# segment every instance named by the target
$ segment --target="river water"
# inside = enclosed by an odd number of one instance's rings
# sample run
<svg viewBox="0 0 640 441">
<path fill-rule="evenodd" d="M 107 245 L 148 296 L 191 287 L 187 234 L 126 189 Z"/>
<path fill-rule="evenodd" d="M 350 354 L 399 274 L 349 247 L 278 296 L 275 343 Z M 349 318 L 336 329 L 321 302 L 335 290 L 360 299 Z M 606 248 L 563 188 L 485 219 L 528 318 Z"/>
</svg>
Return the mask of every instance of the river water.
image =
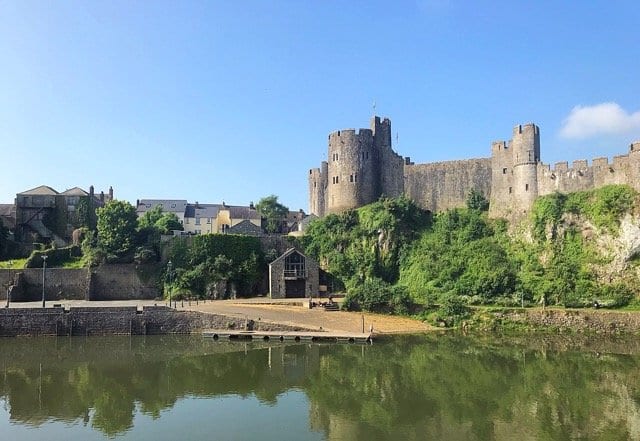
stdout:
<svg viewBox="0 0 640 441">
<path fill-rule="evenodd" d="M 598 339 L 572 336 L 484 337 L 432 335 L 396 338 L 372 345 L 251 343 L 217 342 L 197 336 L 30 338 L 0 339 L 0 440 L 77 440 L 110 439 L 160 440 L 528 440 L 640 440 L 640 343 L 634 339 Z"/>
</svg>

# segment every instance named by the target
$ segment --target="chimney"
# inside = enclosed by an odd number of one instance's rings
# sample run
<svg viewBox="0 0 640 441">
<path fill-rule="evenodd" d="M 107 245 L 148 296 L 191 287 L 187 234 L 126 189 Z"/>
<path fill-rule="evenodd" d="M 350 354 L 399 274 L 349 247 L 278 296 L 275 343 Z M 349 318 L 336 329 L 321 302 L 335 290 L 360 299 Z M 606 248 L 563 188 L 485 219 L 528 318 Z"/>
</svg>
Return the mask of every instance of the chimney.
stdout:
<svg viewBox="0 0 640 441">
<path fill-rule="evenodd" d="M 109 188 L 108 195 L 109 193 L 109 200 L 112 201 L 113 199 L 113 189 L 111 185 Z"/>
</svg>

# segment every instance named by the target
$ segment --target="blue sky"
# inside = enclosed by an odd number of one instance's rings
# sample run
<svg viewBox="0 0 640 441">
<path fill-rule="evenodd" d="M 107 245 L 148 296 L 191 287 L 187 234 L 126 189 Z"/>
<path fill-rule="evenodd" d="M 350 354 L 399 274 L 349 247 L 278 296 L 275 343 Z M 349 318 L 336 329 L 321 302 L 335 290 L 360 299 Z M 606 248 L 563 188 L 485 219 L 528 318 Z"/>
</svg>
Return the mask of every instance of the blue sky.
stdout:
<svg viewBox="0 0 640 441">
<path fill-rule="evenodd" d="M 375 101 L 377 114 L 391 118 L 395 150 L 419 163 L 490 156 L 490 141 L 510 138 L 513 125 L 532 121 L 540 126 L 542 159 L 545 163 L 627 153 L 630 141 L 640 138 L 640 4 L 636 1 L 486 1 L 427 0 L 407 1 L 209 1 L 47 1 L 12 0 L 0 2 L 0 203 L 12 203 L 16 193 L 44 184 L 61 191 L 76 186 L 106 191 L 112 184 L 116 198 L 134 202 L 139 198 L 178 198 L 193 201 L 245 205 L 273 193 L 290 209 L 307 208 L 307 171 L 327 158 L 327 133 L 338 129 L 368 127 Z"/>
</svg>

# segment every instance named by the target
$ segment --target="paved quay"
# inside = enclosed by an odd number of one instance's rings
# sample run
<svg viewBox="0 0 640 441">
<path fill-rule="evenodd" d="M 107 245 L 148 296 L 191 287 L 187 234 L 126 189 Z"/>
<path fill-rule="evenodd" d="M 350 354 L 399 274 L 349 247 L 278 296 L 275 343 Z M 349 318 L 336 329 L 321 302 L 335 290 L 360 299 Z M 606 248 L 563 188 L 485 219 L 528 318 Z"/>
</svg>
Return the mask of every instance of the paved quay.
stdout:
<svg viewBox="0 0 640 441">
<path fill-rule="evenodd" d="M 364 331 L 368 333 L 373 328 L 373 334 L 416 333 L 426 332 L 434 328 L 420 321 L 404 317 L 354 312 L 332 311 L 326 311 L 322 308 L 309 309 L 303 305 L 304 299 L 270 299 L 261 297 L 248 299 L 204 301 L 177 302 L 177 310 L 188 310 L 223 315 L 257 321 L 264 321 L 319 330 L 334 332 L 361 333 L 364 325 Z M 75 307 L 138 307 L 167 305 L 167 302 L 155 300 L 90 301 L 74 300 L 59 300 L 45 302 L 48 308 L 54 305 L 60 305 L 66 308 Z M 41 302 L 12 302 L 10 308 L 41 308 Z"/>
</svg>

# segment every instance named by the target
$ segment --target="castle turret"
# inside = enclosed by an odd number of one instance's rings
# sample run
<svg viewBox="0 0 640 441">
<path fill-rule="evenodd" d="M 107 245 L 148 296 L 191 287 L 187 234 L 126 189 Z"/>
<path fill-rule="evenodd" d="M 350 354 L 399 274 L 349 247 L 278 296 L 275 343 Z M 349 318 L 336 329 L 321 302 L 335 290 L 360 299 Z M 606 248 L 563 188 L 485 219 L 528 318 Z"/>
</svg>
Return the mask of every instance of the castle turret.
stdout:
<svg viewBox="0 0 640 441">
<path fill-rule="evenodd" d="M 351 129 L 330 133 L 329 138 L 326 202 L 326 213 L 335 213 L 359 207 L 375 201 L 379 196 L 378 156 L 374 141 L 373 131 L 369 129 L 361 129 L 357 132 Z"/>
<path fill-rule="evenodd" d="M 311 169 L 309 172 L 309 209 L 310 213 L 320 217 L 325 216 L 326 204 L 327 176 L 328 176 L 328 162 L 323 161 L 320 168 Z"/>
<path fill-rule="evenodd" d="M 513 208 L 511 203 L 505 203 L 504 201 L 513 201 L 513 161 L 511 144 L 504 141 L 493 141 L 491 148 L 491 168 L 492 172 L 491 177 L 491 183 L 490 214 L 495 217 L 508 217 Z"/>
<path fill-rule="evenodd" d="M 371 127 L 374 137 L 374 142 L 377 153 L 378 163 L 378 173 L 379 179 L 378 186 L 379 195 L 383 195 L 387 197 L 398 197 L 404 193 L 404 171 L 405 159 L 392 150 L 391 123 L 387 117 L 382 120 L 377 116 L 372 118 L 371 123 Z"/>
<path fill-rule="evenodd" d="M 517 210 L 517 215 L 529 211 L 538 194 L 537 165 L 540 160 L 540 140 L 539 129 L 535 124 L 529 123 L 530 124 L 520 125 L 514 127 L 511 145 L 513 162 L 513 210 Z"/>
</svg>

